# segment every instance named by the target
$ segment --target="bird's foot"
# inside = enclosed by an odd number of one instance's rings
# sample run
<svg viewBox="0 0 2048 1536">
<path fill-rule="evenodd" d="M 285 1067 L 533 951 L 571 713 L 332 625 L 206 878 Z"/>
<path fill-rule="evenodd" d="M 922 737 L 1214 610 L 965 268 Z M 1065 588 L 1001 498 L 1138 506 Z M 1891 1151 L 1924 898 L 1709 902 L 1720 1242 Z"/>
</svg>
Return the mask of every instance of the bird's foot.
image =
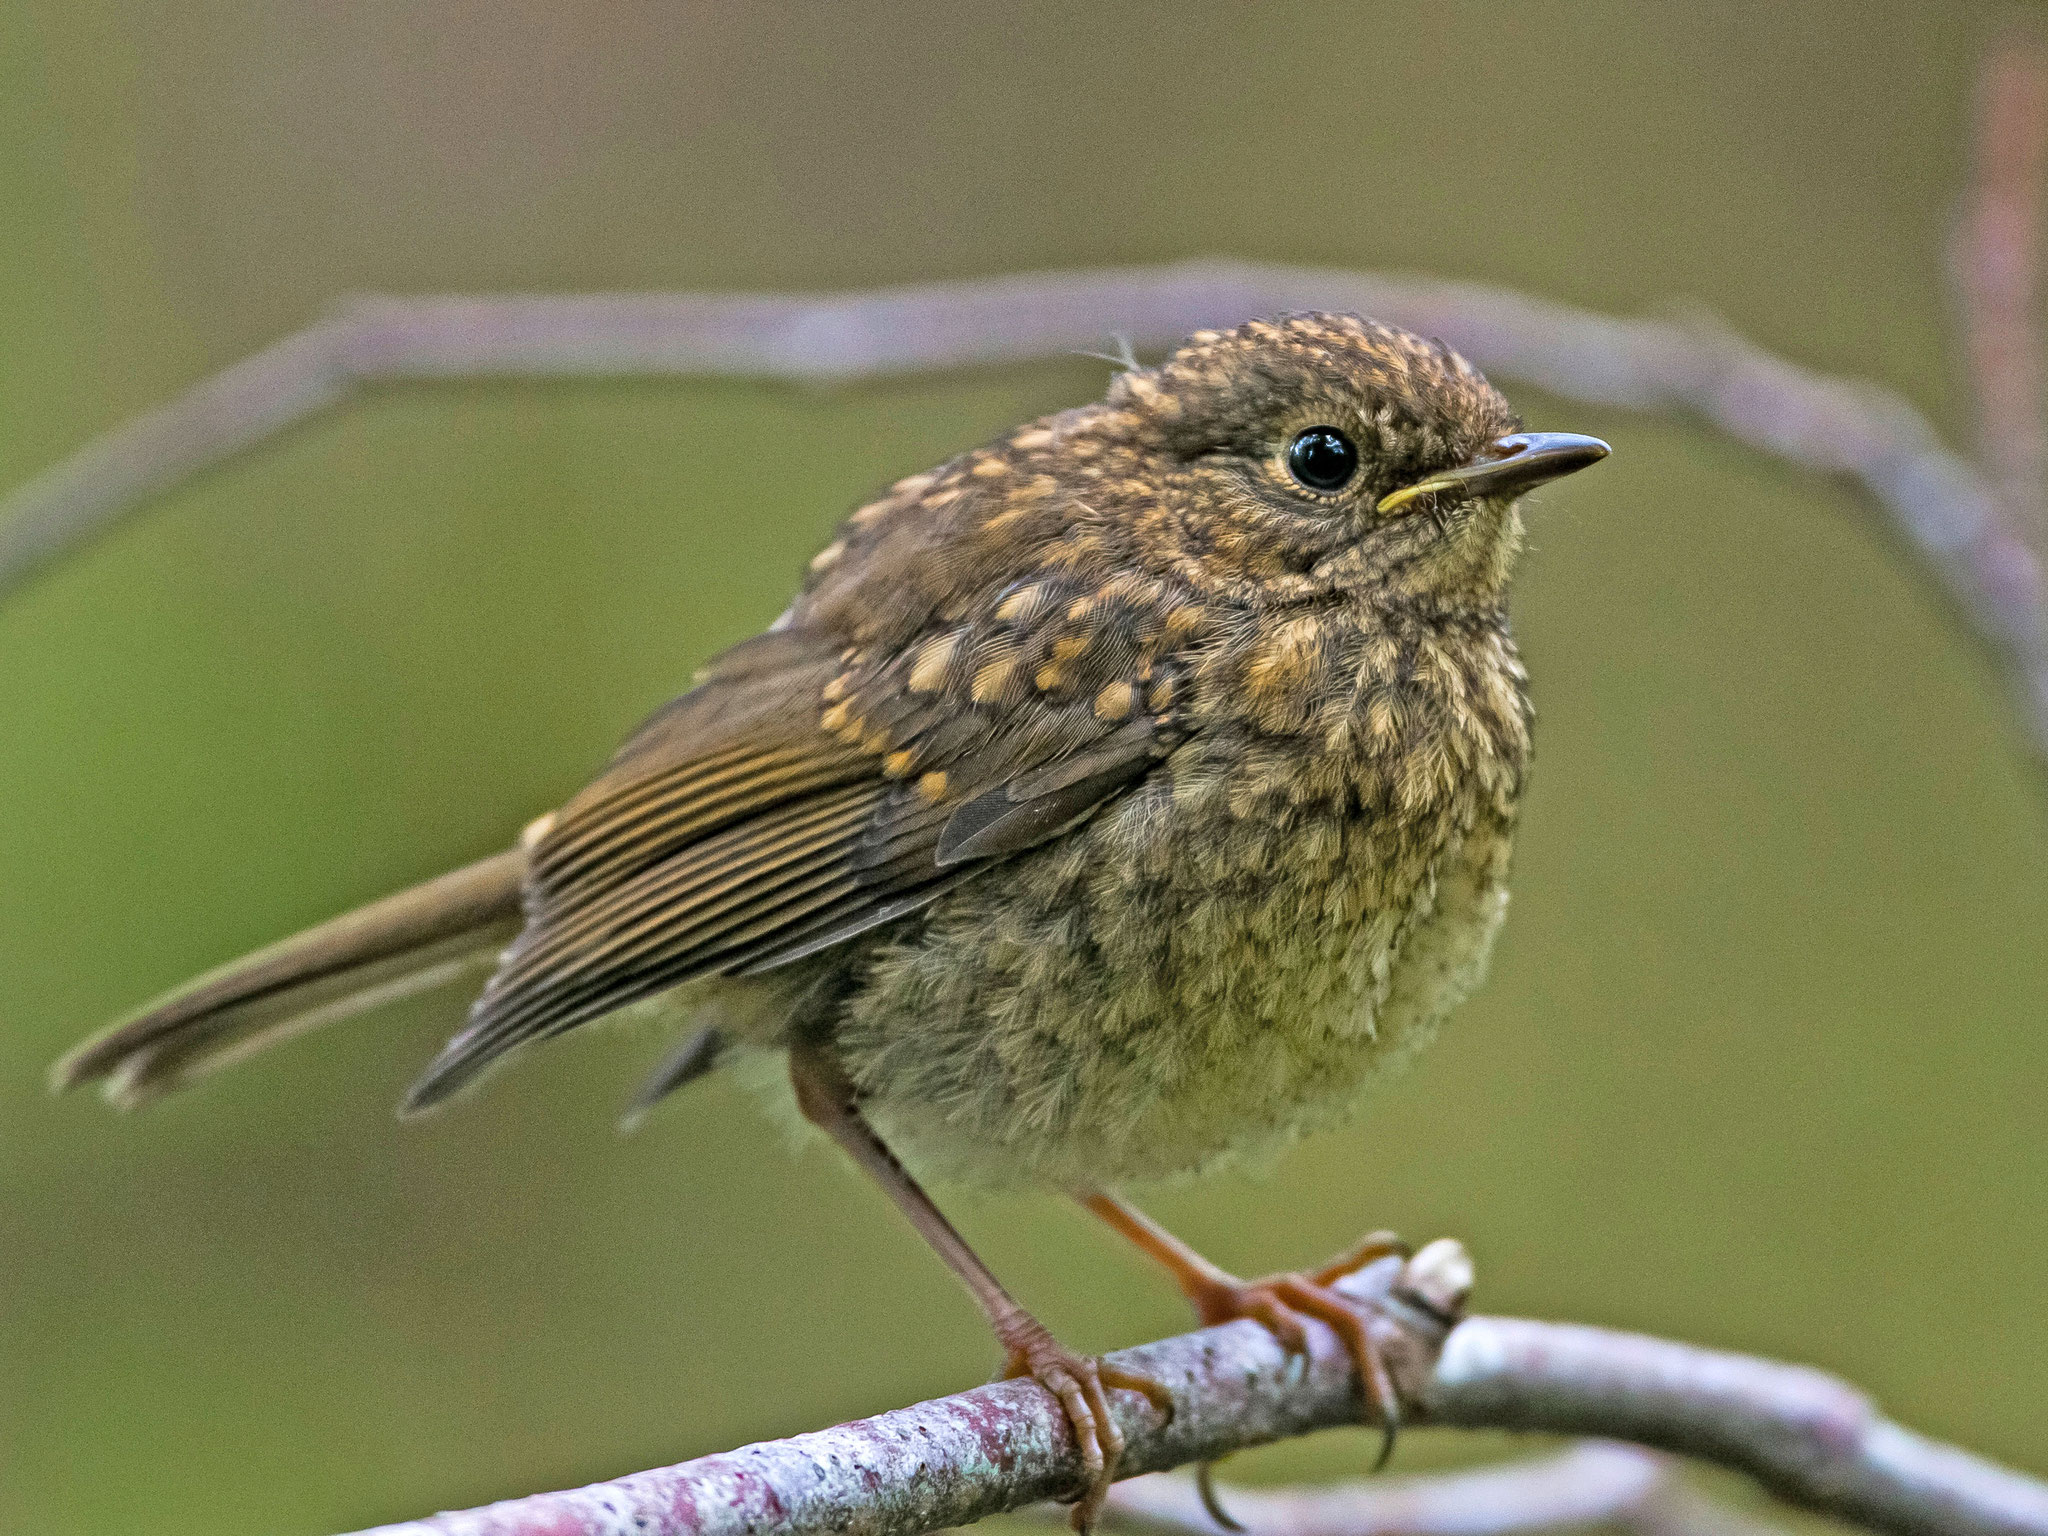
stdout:
<svg viewBox="0 0 2048 1536">
<path fill-rule="evenodd" d="M 1171 1395 L 1161 1383 L 1067 1349 L 1033 1318 L 1021 1317 L 998 1333 L 1007 1353 L 1003 1380 L 1031 1376 L 1060 1402 L 1080 1449 L 1088 1486 L 1069 1514 L 1074 1531 L 1087 1532 L 1099 1514 L 1124 1449 L 1124 1439 L 1108 1404 L 1107 1389 L 1123 1389 L 1141 1394 L 1169 1420 L 1175 1411 Z"/>
<path fill-rule="evenodd" d="M 1246 1318 L 1263 1324 L 1289 1353 L 1306 1354 L 1309 1345 L 1303 1318 L 1315 1318 L 1335 1331 L 1353 1362 L 1362 1397 L 1372 1419 L 1382 1426 L 1382 1445 L 1374 1470 L 1384 1466 L 1392 1453 L 1400 1423 L 1399 1397 L 1381 1344 L 1375 1337 L 1373 1325 L 1382 1313 L 1372 1302 L 1346 1295 L 1335 1288 L 1336 1281 L 1380 1259 L 1392 1256 L 1408 1257 L 1410 1249 L 1391 1233 L 1375 1233 L 1333 1261 L 1313 1271 L 1281 1273 L 1246 1282 L 1227 1277 L 1191 1285 L 1189 1296 L 1203 1325 L 1213 1325 Z"/>
</svg>

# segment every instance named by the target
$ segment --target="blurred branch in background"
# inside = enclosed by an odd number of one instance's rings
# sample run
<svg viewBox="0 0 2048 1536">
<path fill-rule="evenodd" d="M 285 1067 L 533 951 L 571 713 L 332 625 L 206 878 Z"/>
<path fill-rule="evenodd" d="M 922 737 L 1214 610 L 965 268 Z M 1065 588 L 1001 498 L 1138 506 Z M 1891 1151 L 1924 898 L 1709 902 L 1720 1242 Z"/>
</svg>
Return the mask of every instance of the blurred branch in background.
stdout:
<svg viewBox="0 0 2048 1536">
<path fill-rule="evenodd" d="M 1784 1536 L 1784 1529 L 1713 1501 L 1687 1485 L 1680 1463 L 1662 1454 L 1618 1442 L 1586 1440 L 1557 1452 L 1498 1467 L 1435 1476 L 1352 1480 L 1321 1487 L 1274 1490 L 1227 1488 L 1219 1490 L 1221 1505 L 1248 1536 L 1535 1536 L 1600 1528 L 1643 1536 Z M 1152 1474 L 1121 1483 L 1110 1493 L 1105 1523 L 1138 1536 L 1217 1536 L 1217 1523 L 1194 1481 Z"/>
<path fill-rule="evenodd" d="M 1358 311 L 1447 341 L 1497 379 L 1516 379 L 1571 401 L 1695 417 L 1745 445 L 1802 468 L 1845 477 L 1862 490 L 1919 569 L 1931 575 L 2010 686 L 2034 757 L 2048 768 L 2048 593 L 2040 559 L 1987 473 L 1944 445 L 1930 424 L 1900 396 L 1871 384 L 1813 373 L 1702 321 L 1612 318 L 1486 286 L 1410 277 L 1216 260 L 1153 267 L 1029 275 L 828 297 L 655 295 L 364 298 L 208 379 L 176 400 L 105 435 L 0 501 L 0 594 L 21 584 L 156 495 L 376 383 L 428 379 L 661 376 L 766 379 L 815 384 L 1050 357 L 1099 347 L 1111 335 L 1154 354 L 1203 327 L 1226 327 L 1252 316 L 1319 308 Z"/>
<path fill-rule="evenodd" d="M 2048 1486 L 1917 1435 L 1883 1418 L 1863 1395 L 1821 1372 L 1603 1329 L 1462 1314 L 1472 1269 L 1460 1245 L 1443 1239 L 1406 1260 L 1384 1259 L 1339 1284 L 1370 1309 L 1406 1417 L 1418 1423 L 1601 1436 L 1700 1457 L 1750 1474 L 1788 1502 L 1888 1532 L 1930 1536 L 2048 1536 Z M 374 1536 L 911 1536 L 1077 1492 L 1082 1461 L 1058 1403 L 1034 1382 L 999 1383 L 877 1417 L 587 1487 L 379 1529 Z M 1612 1521 L 1655 1536 L 1758 1536 L 1770 1530 L 1674 1487 L 1661 1464 L 1615 1446 L 1592 1448 L 1483 1474 L 1228 1499 L 1256 1536 L 1488 1536 Z M 1262 1325 L 1240 1321 L 1118 1353 L 1114 1363 L 1169 1385 L 1177 1407 L 1170 1423 L 1130 1394 L 1114 1394 L 1128 1472 L 1156 1471 L 1358 1419 L 1360 1397 L 1348 1354 L 1330 1331 L 1316 1324 L 1307 1357 L 1290 1357 Z M 1211 1529 L 1194 1488 L 1146 1482 L 1113 1494 L 1114 1519 L 1187 1534 Z"/>
<path fill-rule="evenodd" d="M 0 595 L 186 479 L 380 382 L 437 379 L 663 376 L 764 379 L 816 384 L 1043 358 L 1097 348 L 1117 336 L 1138 352 L 1161 353 L 1193 331 L 1292 310 L 1359 311 L 1447 341 L 1496 378 L 1518 380 L 1572 401 L 1690 417 L 1787 464 L 1844 478 L 1860 489 L 1916 569 L 1928 575 L 2007 682 L 2036 764 L 2048 770 L 2048 589 L 2040 545 L 2048 541 L 2036 291 L 2038 190 L 2048 132 L 2048 65 L 2038 50 L 2017 42 L 1994 51 L 1984 73 L 1974 181 L 1952 251 L 1965 338 L 1982 419 L 1979 461 L 1955 453 L 1907 400 L 1877 385 L 1807 371 L 1705 321 L 1613 318 L 1482 285 L 1382 274 L 1215 261 L 943 283 L 832 297 L 688 294 L 361 298 L 96 440 L 0 501 Z"/>
<path fill-rule="evenodd" d="M 2048 52 L 2022 35 L 1992 51 L 1980 75 L 1974 177 L 1958 217 L 1949 252 L 1961 341 L 1978 416 L 1978 458 L 2015 529 L 2048 536 L 2048 419 L 2044 419 L 2043 352 L 2039 304 L 2042 181 L 2048 165 Z"/>
</svg>

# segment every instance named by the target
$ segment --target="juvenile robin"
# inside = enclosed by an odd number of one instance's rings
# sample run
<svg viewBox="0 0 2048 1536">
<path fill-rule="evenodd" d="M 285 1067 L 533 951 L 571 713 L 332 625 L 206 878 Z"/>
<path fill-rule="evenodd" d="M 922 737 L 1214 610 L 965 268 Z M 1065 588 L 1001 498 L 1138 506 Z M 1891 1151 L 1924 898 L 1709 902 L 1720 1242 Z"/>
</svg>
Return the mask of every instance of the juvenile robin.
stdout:
<svg viewBox="0 0 2048 1536">
<path fill-rule="evenodd" d="M 1359 1311 L 1330 1284 L 1370 1246 L 1318 1272 L 1243 1282 L 1210 1264 L 1112 1193 L 1124 1183 L 1205 1170 L 1339 1119 L 1368 1080 L 1416 1049 L 1481 978 L 1506 902 L 1510 847 L 1529 754 L 1530 707 L 1505 605 L 1522 533 L 1517 496 L 1609 452 L 1592 437 L 1528 432 L 1482 375 L 1444 345 L 1349 315 L 1311 314 L 1195 335 L 1158 368 L 1120 373 L 1102 401 L 1049 416 L 893 488 L 846 519 L 787 612 L 642 725 L 589 787 L 528 827 L 515 848 L 359 910 L 201 978 L 76 1050 L 54 1069 L 60 1086 L 98 1079 L 116 1103 L 138 1104 L 274 1041 L 496 962 L 465 1024 L 408 1093 L 405 1113 L 435 1108 L 517 1049 L 645 1001 L 694 1027 L 640 1095 L 635 1110 L 743 1053 L 781 1053 L 800 1109 L 878 1182 L 974 1295 L 1016 1374 L 1034 1376 L 1064 1405 L 1088 1471 L 1077 1526 L 1098 1509 L 1123 1445 L 1104 1393 L 1127 1388 L 1172 1411 L 1164 1388 L 1064 1348 L 1005 1291 L 909 1173 L 1068 1191 L 1167 1266 L 1206 1322 L 1253 1316 L 1297 1346 L 1306 1315 L 1336 1327 L 1384 1416 L 1393 1403 Z"/>
</svg>

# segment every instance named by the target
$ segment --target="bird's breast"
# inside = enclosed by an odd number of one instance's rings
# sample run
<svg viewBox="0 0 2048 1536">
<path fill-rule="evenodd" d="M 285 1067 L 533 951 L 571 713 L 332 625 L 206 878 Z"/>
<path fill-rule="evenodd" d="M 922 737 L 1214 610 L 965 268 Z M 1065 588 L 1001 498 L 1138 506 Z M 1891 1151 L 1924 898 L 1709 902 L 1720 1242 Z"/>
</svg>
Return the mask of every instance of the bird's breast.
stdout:
<svg viewBox="0 0 2048 1536">
<path fill-rule="evenodd" d="M 840 1032 L 841 1048 L 891 1141 L 929 1167 L 982 1180 L 1075 1185 L 1176 1174 L 1277 1145 L 1341 1112 L 1374 1073 L 1410 1051 L 1471 982 L 1499 916 L 1506 830 L 1476 775 L 1449 771 L 1403 800 L 1400 786 L 1343 732 L 1332 741 L 1220 732 L 1193 739 L 1137 789 L 1076 831 L 959 889 L 919 929 L 879 952 Z M 1405 980 L 1404 954 L 1436 951 L 1428 985 Z M 1460 874 L 1478 853 L 1485 879 Z"/>
</svg>

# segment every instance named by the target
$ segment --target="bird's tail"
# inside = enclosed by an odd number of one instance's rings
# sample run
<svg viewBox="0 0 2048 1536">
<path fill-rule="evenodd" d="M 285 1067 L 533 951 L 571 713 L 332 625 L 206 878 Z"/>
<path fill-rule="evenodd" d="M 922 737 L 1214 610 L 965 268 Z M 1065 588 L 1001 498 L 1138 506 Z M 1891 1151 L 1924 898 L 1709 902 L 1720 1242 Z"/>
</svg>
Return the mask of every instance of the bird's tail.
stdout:
<svg viewBox="0 0 2048 1536">
<path fill-rule="evenodd" d="M 452 980 L 466 969 L 487 964 L 518 929 L 525 853 L 517 847 L 343 915 L 198 978 L 74 1049 L 52 1068 L 52 1085 L 59 1090 L 97 1079 L 111 1101 L 132 1108 L 276 1042 Z"/>
</svg>

